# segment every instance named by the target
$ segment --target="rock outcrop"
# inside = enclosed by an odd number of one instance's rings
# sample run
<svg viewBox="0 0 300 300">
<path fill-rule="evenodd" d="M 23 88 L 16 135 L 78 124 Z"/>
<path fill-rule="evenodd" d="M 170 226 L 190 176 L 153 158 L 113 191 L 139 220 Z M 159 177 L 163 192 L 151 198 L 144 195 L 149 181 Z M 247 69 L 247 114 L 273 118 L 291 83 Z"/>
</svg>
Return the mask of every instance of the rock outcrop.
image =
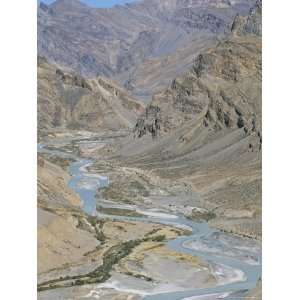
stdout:
<svg viewBox="0 0 300 300">
<path fill-rule="evenodd" d="M 46 130 L 56 128 L 89 130 L 93 131 L 104 130 L 117 130 L 123 128 L 132 128 L 137 117 L 143 110 L 143 106 L 129 96 L 125 90 L 119 87 L 111 81 L 100 77 L 93 79 L 87 79 L 82 76 L 58 66 L 49 64 L 45 58 L 38 57 L 38 130 Z"/>
<path fill-rule="evenodd" d="M 254 35 L 261 36 L 262 34 L 262 0 L 257 0 L 256 4 L 252 7 L 248 16 L 243 17 L 239 15 L 236 16 L 232 25 L 231 32 L 232 30 L 233 34 L 242 35 L 252 34 Z"/>
<path fill-rule="evenodd" d="M 243 129 L 245 135 L 256 136 L 256 145 L 260 150 L 261 144 L 261 27 L 261 2 L 258 2 L 250 11 L 249 16 L 243 17 L 239 23 L 240 17 L 236 18 L 232 27 L 233 34 L 228 39 L 221 42 L 215 47 L 197 56 L 191 70 L 183 76 L 175 79 L 167 90 L 157 93 L 146 110 L 152 111 L 155 106 L 156 114 L 148 113 L 139 118 L 135 127 L 136 137 L 142 137 L 148 133 L 152 135 L 153 127 L 157 137 L 160 131 L 162 135 L 167 135 L 189 123 L 195 125 L 210 134 L 224 130 Z M 159 127 L 152 126 L 155 122 L 159 122 Z M 250 148 L 255 146 L 251 144 Z"/>
<path fill-rule="evenodd" d="M 150 133 L 152 137 L 152 138 L 156 138 L 158 135 L 160 131 L 160 125 L 161 121 L 160 112 L 160 108 L 157 106 L 148 105 L 150 106 L 147 106 L 144 114 L 138 119 L 133 131 L 135 136 L 139 138 L 148 133 Z"/>
</svg>

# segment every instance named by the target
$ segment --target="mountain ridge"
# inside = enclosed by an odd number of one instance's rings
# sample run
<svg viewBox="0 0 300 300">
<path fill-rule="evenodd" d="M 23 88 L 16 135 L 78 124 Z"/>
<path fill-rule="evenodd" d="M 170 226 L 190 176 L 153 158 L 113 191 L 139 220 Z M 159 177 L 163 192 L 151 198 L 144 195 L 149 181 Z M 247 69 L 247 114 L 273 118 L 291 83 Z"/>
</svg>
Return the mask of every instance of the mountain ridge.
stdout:
<svg viewBox="0 0 300 300">
<path fill-rule="evenodd" d="M 251 115 L 257 116 L 258 123 L 261 115 L 261 102 L 260 95 L 253 88 L 245 92 L 242 99 L 237 88 L 250 88 L 250 85 L 256 85 L 261 90 L 261 22 L 261 1 L 257 1 L 256 5 L 251 8 L 248 16 L 243 17 L 237 16 L 232 25 L 232 33 L 230 37 L 197 56 L 190 71 L 181 77 L 175 78 L 167 89 L 154 95 L 150 104 L 146 109 L 143 117 L 138 120 L 136 127 L 137 134 L 140 138 L 148 132 L 157 137 L 158 133 L 152 133 L 158 123 L 162 133 L 175 129 L 195 117 L 202 116 L 203 127 L 208 127 L 212 123 L 214 128 L 244 128 L 246 132 L 257 125 Z M 249 97 L 248 102 L 244 102 L 247 94 Z M 168 117 L 173 112 L 174 118 Z M 238 93 L 233 96 L 235 89 Z M 253 82 L 249 81 L 253 76 Z"/>
<path fill-rule="evenodd" d="M 185 1 L 167 0 L 159 1 L 155 0 L 134 2 L 127 5 L 110 8 L 91 8 L 77 1 L 71 3 L 66 0 L 62 0 L 53 3 L 46 9 L 38 8 L 38 54 L 44 56 L 51 62 L 60 64 L 65 67 L 69 67 L 83 76 L 93 77 L 100 75 L 114 79 L 126 87 L 131 82 L 131 93 L 150 100 L 152 92 L 157 91 L 162 86 L 154 87 L 159 83 L 154 79 L 150 79 L 145 84 L 156 88 L 147 88 L 144 83 L 140 83 L 138 74 L 144 73 L 145 64 L 150 63 L 153 59 L 159 61 L 169 59 L 171 68 L 180 73 L 181 69 L 186 71 L 186 66 L 176 59 L 176 52 L 185 50 L 190 64 L 194 57 L 190 50 L 185 49 L 187 44 L 194 44 L 196 49 L 197 42 L 201 44 L 203 40 L 207 40 L 207 45 L 211 46 L 216 37 L 224 34 L 229 31 L 234 17 L 237 13 L 245 14 L 253 1 L 240 0 L 233 2 L 223 0 L 207 1 Z M 162 73 L 168 83 L 172 80 L 171 75 L 158 64 L 155 73 Z"/>
<path fill-rule="evenodd" d="M 87 79 L 69 70 L 57 65 L 51 64 L 43 57 L 38 57 L 38 130 L 44 130 L 64 128 L 71 129 L 83 129 L 93 131 L 101 129 L 107 130 L 130 129 L 134 123 L 135 119 L 143 110 L 143 106 L 138 102 L 129 96 L 126 90 L 121 88 L 111 81 L 107 79 L 99 77 L 92 79 Z"/>
</svg>

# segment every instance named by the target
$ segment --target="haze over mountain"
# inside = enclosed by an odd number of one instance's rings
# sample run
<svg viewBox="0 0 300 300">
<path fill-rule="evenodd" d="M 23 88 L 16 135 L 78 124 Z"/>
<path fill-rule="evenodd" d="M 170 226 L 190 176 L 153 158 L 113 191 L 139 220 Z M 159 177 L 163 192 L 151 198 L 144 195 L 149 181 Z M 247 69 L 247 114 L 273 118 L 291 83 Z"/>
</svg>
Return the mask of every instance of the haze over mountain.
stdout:
<svg viewBox="0 0 300 300">
<path fill-rule="evenodd" d="M 116 5 L 120 5 L 136 1 L 138 0 L 79 0 L 82 2 L 91 7 L 112 7 Z M 39 4 L 42 2 L 48 5 L 51 4 L 57 0 L 37 0 L 38 4 Z"/>
<path fill-rule="evenodd" d="M 38 10 L 38 49 L 39 55 L 44 56 L 50 61 L 72 68 L 80 74 L 91 77 L 102 75 L 116 79 L 133 93 L 143 99 L 151 99 L 152 93 L 159 90 L 169 84 L 173 77 L 180 74 L 191 66 L 196 54 L 201 50 L 216 44 L 217 39 L 229 31 L 233 20 L 237 13 L 244 15 L 253 4 L 254 0 L 146 0 L 106 9 L 92 8 L 76 0 L 58 0 L 49 6 L 42 4 Z"/>
</svg>

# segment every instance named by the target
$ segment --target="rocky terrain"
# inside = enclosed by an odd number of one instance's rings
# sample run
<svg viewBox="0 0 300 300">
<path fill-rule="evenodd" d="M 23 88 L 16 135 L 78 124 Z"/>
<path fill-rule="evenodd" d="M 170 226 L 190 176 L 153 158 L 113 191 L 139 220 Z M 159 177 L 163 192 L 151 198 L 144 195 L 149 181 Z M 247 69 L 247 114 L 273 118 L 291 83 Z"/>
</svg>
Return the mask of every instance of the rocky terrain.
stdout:
<svg viewBox="0 0 300 300">
<path fill-rule="evenodd" d="M 140 138 L 150 130 L 143 131 L 143 123 L 159 123 L 160 127 L 157 134 L 166 135 L 188 123 L 193 124 L 196 119 L 199 129 L 216 132 L 226 129 L 244 128 L 245 133 L 256 131 L 260 136 L 261 122 L 261 25 L 257 23 L 258 16 L 262 16 L 259 1 L 251 11 L 251 15 L 247 17 L 237 16 L 232 25 L 232 34 L 229 38 L 219 42 L 218 45 L 198 55 L 190 71 L 183 76 L 174 79 L 168 89 L 154 95 L 144 114 L 136 124 L 135 131 Z"/>
<path fill-rule="evenodd" d="M 216 226 L 229 230 L 260 238 L 261 232 L 261 153 L 262 144 L 261 121 L 261 28 L 258 21 L 261 17 L 261 2 L 258 1 L 247 17 L 237 17 L 233 23 L 231 36 L 206 52 L 199 54 L 191 70 L 183 76 L 175 79 L 167 90 L 154 95 L 153 99 L 135 125 L 132 142 L 121 145 L 117 153 L 126 163 L 169 179 L 178 179 L 192 185 L 193 189 L 199 192 L 202 205 L 213 210 L 223 221 L 214 221 Z"/>
<path fill-rule="evenodd" d="M 38 299 L 112 299 L 116 300 L 165 299 L 238 299 L 250 297 L 261 298 L 260 262 L 261 240 L 261 163 L 262 141 L 261 108 L 261 32 L 262 1 L 192 0 L 156 0 L 142 1 L 109 9 L 90 8 L 78 1 L 59 0 L 49 6 L 41 5 L 38 12 L 39 50 L 38 65 L 38 136 L 39 142 L 38 171 Z M 144 100 L 153 95 L 151 102 L 146 106 L 130 95 L 128 91 Z M 107 185 L 100 186 L 98 180 L 107 177 Z M 239 289 L 248 279 L 253 286 Z M 86 202 L 91 202 L 92 213 L 86 210 Z M 208 291 L 199 296 L 197 289 Z"/>
<path fill-rule="evenodd" d="M 65 128 L 70 130 L 74 129 L 89 130 L 117 130 L 131 128 L 135 121 L 137 116 L 143 111 L 143 105 L 133 99 L 128 94 L 125 90 L 119 87 L 111 81 L 101 77 L 91 79 L 87 79 L 69 70 L 53 64 L 49 64 L 45 58 L 39 57 L 38 60 L 38 129 L 43 131 L 51 129 Z"/>
<path fill-rule="evenodd" d="M 239 0 L 235 1 L 223 0 L 208 1 L 200 0 L 179 1 L 175 0 L 147 0 L 107 9 L 91 8 L 76 0 L 58 0 L 49 6 L 41 4 L 38 11 L 38 50 L 40 55 L 45 57 L 51 62 L 55 62 L 63 66 L 70 67 L 81 75 L 87 75 L 91 77 L 102 75 L 116 79 L 134 94 L 145 100 L 151 99 L 152 93 L 170 82 L 175 75 L 181 73 L 188 68 L 197 52 L 204 47 L 208 47 L 215 43 L 217 39 L 229 31 L 232 22 L 237 13 L 246 14 L 255 0 Z M 149 65 L 151 65 L 151 73 L 149 74 Z"/>
</svg>

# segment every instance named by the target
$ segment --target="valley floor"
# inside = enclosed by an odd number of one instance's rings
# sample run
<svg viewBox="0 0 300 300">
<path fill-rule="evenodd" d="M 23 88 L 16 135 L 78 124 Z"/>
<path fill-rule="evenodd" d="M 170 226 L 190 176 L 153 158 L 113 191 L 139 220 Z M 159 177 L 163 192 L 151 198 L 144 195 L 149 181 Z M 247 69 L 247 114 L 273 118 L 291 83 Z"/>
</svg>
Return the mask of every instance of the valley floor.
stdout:
<svg viewBox="0 0 300 300">
<path fill-rule="evenodd" d="M 216 299 L 221 296 L 235 298 L 246 297 L 247 290 L 255 286 L 256 277 L 260 272 L 261 231 L 260 204 L 257 200 L 247 203 L 238 200 L 240 190 L 256 193 L 255 181 L 260 180 L 259 167 L 247 168 L 247 177 L 242 169 L 206 170 L 185 176 L 175 178 L 172 172 L 170 178 L 161 172 L 152 170 L 148 166 L 143 168 L 116 155 L 119 146 L 126 133 L 110 132 L 100 135 L 88 132 L 62 131 L 43 135 L 39 143 L 38 179 L 38 299 L 132 299 Z M 97 176 L 107 176 L 110 184 L 106 187 L 98 186 Z M 200 227 L 207 222 L 211 227 L 222 229 L 219 231 Z M 226 193 L 234 195 L 232 201 L 227 201 Z M 207 296 L 196 291 L 208 289 Z M 69 184 L 71 178 L 75 179 L 75 188 Z M 169 293 L 171 298 L 164 296 L 154 296 L 163 293 Z M 220 194 L 224 194 L 225 204 L 220 201 Z M 86 212 L 86 203 L 93 211 Z M 180 292 L 187 292 L 184 298 Z M 206 234 L 200 235 L 203 230 Z"/>
</svg>

